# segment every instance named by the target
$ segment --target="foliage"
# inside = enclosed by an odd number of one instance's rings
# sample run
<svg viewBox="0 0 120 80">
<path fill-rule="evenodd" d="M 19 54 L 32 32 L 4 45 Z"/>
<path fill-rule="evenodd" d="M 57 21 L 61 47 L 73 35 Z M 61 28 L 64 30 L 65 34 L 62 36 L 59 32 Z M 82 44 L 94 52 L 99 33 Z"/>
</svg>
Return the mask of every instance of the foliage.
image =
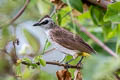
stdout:
<svg viewBox="0 0 120 80">
<path fill-rule="evenodd" d="M 120 58 L 116 59 L 112 57 L 108 57 L 100 55 L 96 56 L 92 56 L 87 59 L 86 60 L 84 66 L 83 64 L 84 69 L 83 70 L 83 74 L 84 80 L 105 80 L 103 79 L 110 80 L 115 80 L 115 78 L 113 74 L 113 72 L 117 70 L 118 69 L 119 69 L 120 64 L 119 59 Z M 90 72 L 92 73 L 89 73 Z"/>
<path fill-rule="evenodd" d="M 108 9 L 104 17 L 104 20 L 107 21 L 111 21 L 117 23 L 118 22 L 119 24 L 120 20 L 119 17 L 120 19 L 120 7 L 119 9 L 120 5 L 120 2 L 115 2 L 117 3 L 114 3 L 108 6 Z"/>
<path fill-rule="evenodd" d="M 9 22 L 13 19 L 23 6 L 27 0 L 0 0 L 0 80 L 14 80 L 18 79 L 27 80 L 56 80 L 55 74 L 49 74 L 49 71 L 45 71 L 40 67 L 45 67 L 47 63 L 43 58 L 43 57 L 40 53 L 44 53 L 51 45 L 51 43 L 47 41 L 43 47 L 39 40 L 43 38 L 41 34 L 40 33 L 38 38 L 34 33 L 35 32 L 37 33 L 37 31 L 31 32 L 27 26 L 31 27 L 30 26 L 29 24 L 33 24 L 36 21 L 41 17 L 42 17 L 46 14 L 49 14 L 55 11 L 53 10 L 54 6 L 60 6 L 60 7 L 52 17 L 52 18 L 55 22 L 55 23 L 68 30 L 80 36 L 94 48 L 97 53 L 96 55 L 92 55 L 89 57 L 87 57 L 82 61 L 83 67 L 80 71 L 81 71 L 83 80 L 117 80 L 116 75 L 119 77 L 120 75 L 120 61 L 119 57 L 120 53 L 120 1 L 116 0 L 117 1 L 107 5 L 107 9 L 104 8 L 97 4 L 92 5 L 94 4 L 89 3 L 90 0 L 88 0 L 87 5 L 84 3 L 87 1 L 81 0 L 30 0 L 29 4 L 23 13 L 13 24 L 9 24 Z M 76 20 L 91 33 L 95 36 L 103 43 L 107 46 L 114 52 L 118 55 L 118 59 L 112 56 L 101 47 L 97 44 L 82 31 L 79 26 L 77 26 L 74 22 L 74 20 Z M 19 37 L 23 34 L 26 42 L 25 43 L 29 44 L 29 48 L 28 45 L 26 48 L 23 44 L 21 47 L 17 47 L 24 40 L 23 37 Z M 78 58 L 70 63 L 70 64 L 75 65 L 77 64 L 81 57 L 78 57 Z M 69 69 L 70 74 L 71 72 L 72 78 L 74 78 L 74 75 L 75 69 Z M 25 54 L 22 54 L 18 51 L 25 47 L 26 51 L 25 49 Z M 71 59 L 72 57 L 68 55 L 65 59 L 65 62 Z M 27 25 L 25 27 L 21 26 L 22 22 L 23 23 Z M 49 1 L 56 1 L 56 3 L 53 3 Z M 18 27 L 24 27 L 20 30 L 17 30 L 20 28 Z M 109 4 L 111 0 L 107 0 Z M 61 7 L 64 3 L 65 7 Z M 18 35 L 19 31 L 21 31 L 22 32 Z M 29 23 L 27 23 L 27 21 L 32 21 Z M 19 59 L 16 61 L 14 60 Z M 25 64 L 25 66 L 22 65 Z"/>
<path fill-rule="evenodd" d="M 73 8 L 81 12 L 83 12 L 82 1 L 80 0 L 72 1 L 74 0 L 63 0 L 63 2 L 67 3 L 69 5 Z"/>
</svg>

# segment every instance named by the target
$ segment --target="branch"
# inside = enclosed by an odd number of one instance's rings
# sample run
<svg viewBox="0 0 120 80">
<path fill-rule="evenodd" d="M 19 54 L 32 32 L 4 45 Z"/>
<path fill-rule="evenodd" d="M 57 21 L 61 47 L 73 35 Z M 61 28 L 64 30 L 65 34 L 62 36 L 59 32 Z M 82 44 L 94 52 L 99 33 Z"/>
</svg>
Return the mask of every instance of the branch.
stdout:
<svg viewBox="0 0 120 80">
<path fill-rule="evenodd" d="M 120 80 L 120 76 L 119 78 L 118 74 L 114 73 L 114 75 L 116 78 L 116 80 Z"/>
<path fill-rule="evenodd" d="M 31 0 L 26 0 L 25 4 L 24 4 L 23 8 L 20 9 L 20 10 L 16 15 L 10 22 L 9 24 L 15 23 L 13 22 L 16 21 L 23 13 L 27 7 L 30 1 Z"/>
<path fill-rule="evenodd" d="M 79 26 L 81 31 L 83 32 L 92 39 L 94 40 L 92 41 L 94 41 L 106 51 L 111 55 L 115 57 L 118 57 L 118 55 L 109 48 L 96 37 L 94 35 L 87 31 L 87 29 L 85 27 L 81 26 L 77 20 L 73 20 L 75 21 L 73 22 Z"/>
<path fill-rule="evenodd" d="M 102 0 L 97 1 L 99 0 L 83 0 L 83 2 L 89 3 L 100 6 L 101 7 L 105 9 L 107 9 L 107 5 L 112 3 L 112 1 Z"/>
<path fill-rule="evenodd" d="M 46 61 L 46 64 L 57 65 L 57 66 L 61 66 L 65 68 L 68 68 L 66 67 L 71 68 L 81 69 L 81 67 L 80 66 L 76 66 L 68 64 L 64 64 L 56 62 L 54 62 Z M 26 65 L 30 65 L 30 64 L 24 61 L 22 61 L 22 64 Z M 40 65 L 39 61 L 38 63 L 36 63 L 34 64 Z"/>
</svg>

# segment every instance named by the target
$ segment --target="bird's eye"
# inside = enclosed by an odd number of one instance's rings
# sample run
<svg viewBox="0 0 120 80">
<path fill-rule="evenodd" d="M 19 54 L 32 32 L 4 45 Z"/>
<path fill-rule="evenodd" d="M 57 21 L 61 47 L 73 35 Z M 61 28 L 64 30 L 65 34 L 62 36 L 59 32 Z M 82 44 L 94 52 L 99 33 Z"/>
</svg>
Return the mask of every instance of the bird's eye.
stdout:
<svg viewBox="0 0 120 80">
<path fill-rule="evenodd" d="M 44 25 L 48 23 L 50 21 L 46 20 L 44 21 L 40 24 Z"/>
</svg>

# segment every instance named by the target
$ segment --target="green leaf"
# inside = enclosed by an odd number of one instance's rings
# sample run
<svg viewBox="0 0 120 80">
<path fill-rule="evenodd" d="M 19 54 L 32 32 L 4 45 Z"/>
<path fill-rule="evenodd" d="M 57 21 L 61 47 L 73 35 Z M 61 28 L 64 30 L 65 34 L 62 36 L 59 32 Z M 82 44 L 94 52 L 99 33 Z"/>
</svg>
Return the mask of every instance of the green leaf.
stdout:
<svg viewBox="0 0 120 80">
<path fill-rule="evenodd" d="M 82 73 L 83 71 L 83 79 L 86 80 L 115 80 L 114 77 L 113 72 L 117 70 L 119 68 L 120 64 L 120 58 L 114 59 L 116 58 L 112 57 L 108 56 L 110 57 L 105 56 L 98 55 L 94 56 L 91 56 L 85 60 L 85 64 L 84 62 Z"/>
<path fill-rule="evenodd" d="M 2 39 L 0 39 L 0 47 L 1 49 L 5 47 L 5 45 L 9 42 L 7 41 L 11 40 L 11 33 L 9 31 L 8 27 L 6 26 L 2 28 Z"/>
<path fill-rule="evenodd" d="M 107 41 L 108 40 L 114 37 L 115 35 L 116 37 L 116 29 L 118 28 L 113 28 L 115 29 L 111 29 L 111 30 L 106 37 Z"/>
<path fill-rule="evenodd" d="M 32 68 L 38 68 L 40 66 L 38 65 L 35 63 L 36 64 L 33 63 L 29 66 L 32 66 Z"/>
<path fill-rule="evenodd" d="M 120 23 L 117 28 L 117 38 L 116 49 L 116 53 L 120 54 Z"/>
<path fill-rule="evenodd" d="M 91 6 L 90 9 L 90 14 L 92 19 L 94 23 L 94 24 L 99 25 L 101 25 L 103 22 L 104 11 L 99 7 L 97 6 Z"/>
<path fill-rule="evenodd" d="M 20 64 L 16 66 L 16 74 L 20 76 L 21 76 L 21 65 Z"/>
<path fill-rule="evenodd" d="M 109 3 L 108 8 L 106 13 L 104 17 L 104 21 L 107 21 L 118 22 L 116 23 L 120 22 L 120 2 L 114 2 L 116 3 L 110 4 Z"/>
<path fill-rule="evenodd" d="M 42 66 L 46 66 L 46 61 L 42 59 L 40 59 L 40 63 Z"/>
<path fill-rule="evenodd" d="M 32 75 L 30 74 L 33 74 L 33 71 L 26 67 L 25 69 L 24 67 L 24 70 L 22 74 L 22 79 L 25 80 L 29 79 Z"/>
<path fill-rule="evenodd" d="M 35 64 L 36 63 L 39 62 L 42 57 L 43 56 L 36 56 L 34 59 Z"/>
<path fill-rule="evenodd" d="M 47 39 L 44 46 L 43 51 L 41 54 L 42 55 L 44 55 L 45 52 L 51 44 L 48 40 L 49 39 Z"/>
<path fill-rule="evenodd" d="M 36 56 L 34 59 L 34 61 L 35 63 L 40 62 L 40 63 L 42 66 L 46 66 L 46 61 L 42 59 L 42 56 Z"/>
<path fill-rule="evenodd" d="M 63 2 L 69 5 L 73 8 L 79 11 L 79 12 L 83 12 L 83 5 L 81 0 L 62 0 Z"/>
<path fill-rule="evenodd" d="M 120 54 L 120 38 L 118 38 L 116 46 L 116 53 Z"/>
<path fill-rule="evenodd" d="M 103 41 L 106 41 L 112 38 L 116 35 L 116 25 L 112 24 L 109 20 L 109 22 L 104 22 L 103 26 L 102 24 L 102 29 L 104 34 L 104 38 L 105 40 Z"/>
<path fill-rule="evenodd" d="M 52 44 L 47 40 L 49 39 L 47 39 L 45 44 L 44 47 L 42 54 L 44 54 L 45 50 L 49 48 L 48 47 Z"/>
<path fill-rule="evenodd" d="M 25 37 L 29 43 L 32 48 L 33 48 L 34 52 L 38 52 L 40 48 L 40 44 L 36 37 L 31 34 L 28 30 L 24 29 L 23 30 Z"/>
<path fill-rule="evenodd" d="M 50 48 L 51 43 L 48 41 L 45 46 L 46 48 L 47 50 L 49 46 Z"/>
<path fill-rule="evenodd" d="M 29 58 L 23 58 L 22 61 L 28 63 L 29 65 L 33 63 L 32 62 Z"/>
<path fill-rule="evenodd" d="M 57 13 L 58 23 L 58 25 L 61 25 L 61 14 Z"/>
</svg>

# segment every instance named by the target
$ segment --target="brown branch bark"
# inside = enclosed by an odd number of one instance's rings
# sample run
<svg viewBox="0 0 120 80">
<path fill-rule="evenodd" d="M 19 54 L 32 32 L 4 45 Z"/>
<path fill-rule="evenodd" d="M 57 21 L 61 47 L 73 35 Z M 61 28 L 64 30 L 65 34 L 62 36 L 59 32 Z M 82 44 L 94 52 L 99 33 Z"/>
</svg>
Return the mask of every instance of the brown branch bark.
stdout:
<svg viewBox="0 0 120 80">
<path fill-rule="evenodd" d="M 65 68 L 67 67 L 70 68 L 81 69 L 81 67 L 80 66 L 76 66 L 68 64 L 66 64 L 55 62 L 46 61 L 46 64 L 54 65 L 61 66 Z M 27 65 L 31 65 L 29 63 L 22 61 L 22 64 Z M 38 63 L 36 63 L 34 64 L 40 65 L 39 61 Z"/>
<path fill-rule="evenodd" d="M 96 37 L 94 35 L 87 31 L 87 29 L 85 27 L 81 26 L 77 20 L 74 20 L 74 23 L 79 26 L 81 31 L 83 32 L 88 36 L 100 46 L 111 55 L 115 57 L 118 57 L 118 55 L 109 48 L 102 42 Z"/>
<path fill-rule="evenodd" d="M 111 1 L 103 0 L 98 0 L 100 1 L 96 0 L 83 0 L 83 2 L 92 4 L 97 5 L 105 9 L 107 9 L 107 5 L 113 3 Z"/>
<path fill-rule="evenodd" d="M 27 7 L 30 1 L 31 0 L 26 0 L 25 4 L 24 4 L 23 8 L 21 8 L 17 14 L 16 13 L 16 17 L 15 15 L 12 20 L 11 20 L 9 24 L 15 23 L 13 22 L 16 21 L 23 13 Z"/>
</svg>

